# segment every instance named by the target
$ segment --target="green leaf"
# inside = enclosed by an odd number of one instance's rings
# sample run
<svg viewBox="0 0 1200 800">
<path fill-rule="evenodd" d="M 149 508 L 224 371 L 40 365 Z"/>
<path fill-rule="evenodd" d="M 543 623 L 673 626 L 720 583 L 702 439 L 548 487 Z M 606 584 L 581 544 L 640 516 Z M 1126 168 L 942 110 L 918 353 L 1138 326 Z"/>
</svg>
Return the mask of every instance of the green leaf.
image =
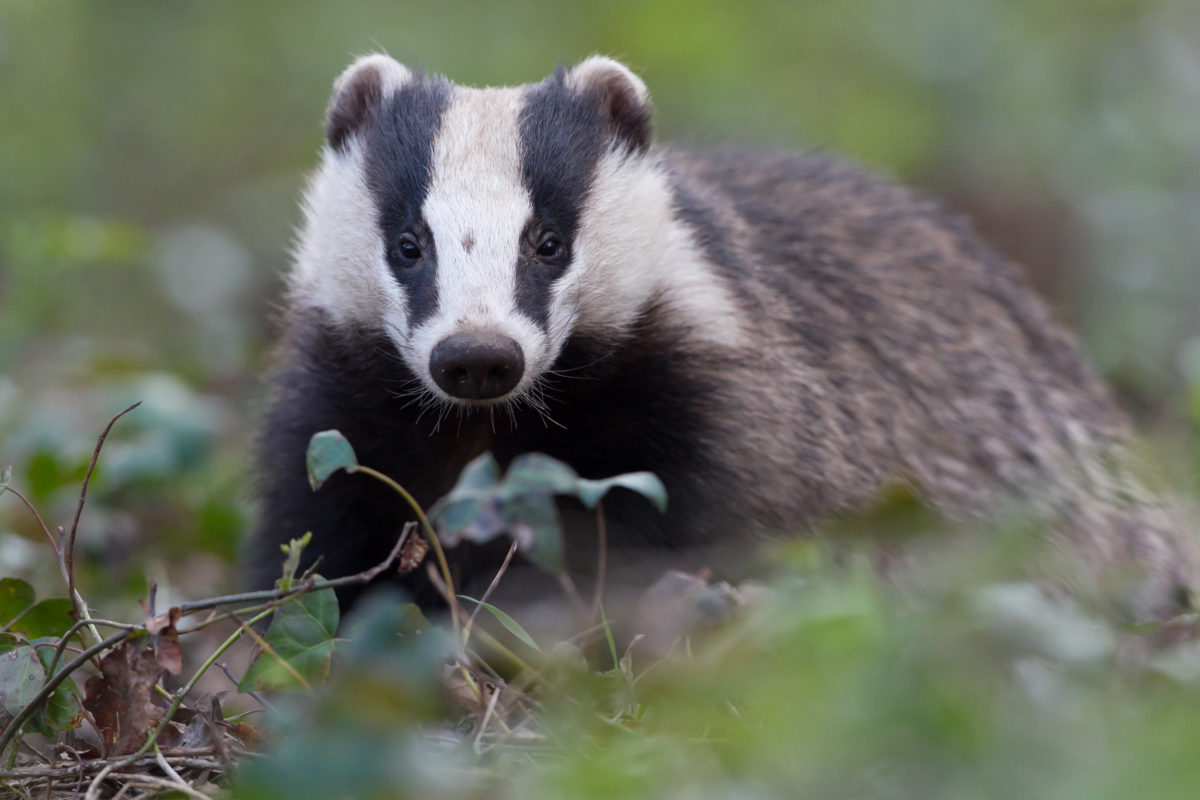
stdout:
<svg viewBox="0 0 1200 800">
<path fill-rule="evenodd" d="M 513 460 L 502 484 L 501 495 L 505 498 L 514 497 L 534 492 L 557 494 L 574 494 L 579 479 L 574 470 L 564 463 L 542 453 L 528 453 L 519 456 Z"/>
<path fill-rule="evenodd" d="M 454 487 L 429 510 L 429 518 L 438 522 L 440 528 L 450 534 L 451 542 L 494 505 L 494 491 L 500 479 L 500 468 L 493 455 L 489 451 L 473 459 L 462 471 Z M 480 531 L 465 536 L 474 541 L 484 541 L 500 531 L 489 532 L 478 538 Z M 493 516 L 496 509 L 492 508 Z"/>
<path fill-rule="evenodd" d="M 10 630 L 23 634 L 31 640 L 43 637 L 60 637 L 75 624 L 72 602 L 66 598 L 49 598 L 36 603 L 33 607 L 11 626 Z"/>
<path fill-rule="evenodd" d="M 339 617 L 336 595 L 332 589 L 319 589 L 300 596 L 280 607 L 276 612 L 266 633 L 263 638 L 275 653 L 260 652 L 239 684 L 239 691 L 259 691 L 297 688 L 297 682 L 289 670 L 280 663 L 280 658 L 307 681 L 322 680 L 328 676 Z"/>
<path fill-rule="evenodd" d="M 10 464 L 1 471 L 0 472 L 0 495 L 2 495 L 8 488 L 11 483 L 13 468 Z"/>
<path fill-rule="evenodd" d="M 527 631 L 508 614 L 492 604 L 464 595 L 458 595 L 460 599 L 471 601 L 481 606 L 490 612 L 503 627 L 524 643 L 538 652 L 543 652 Z"/>
<path fill-rule="evenodd" d="M 636 492 L 652 502 L 660 513 L 666 512 L 667 503 L 667 492 L 662 482 L 653 472 L 633 472 L 599 480 L 577 479 L 575 494 L 587 508 L 592 509 L 609 490 L 615 487 L 624 488 Z"/>
<path fill-rule="evenodd" d="M 58 732 L 77 728 L 81 723 L 83 718 L 82 695 L 72 678 L 66 678 L 55 690 L 42 708 L 30 720 L 30 728 L 44 735 L 51 736 Z M 32 643 L 48 679 L 50 663 L 59 640 L 52 637 L 43 637 Z M 57 669 L 62 670 L 64 661 L 60 660 Z"/>
<path fill-rule="evenodd" d="M 33 605 L 36 599 L 35 591 L 31 585 L 23 580 L 15 578 L 5 578 L 0 581 L 0 626 L 5 628 L 20 614 Z"/>
<path fill-rule="evenodd" d="M 549 572 L 560 573 L 565 570 L 562 533 L 557 511 L 552 495 L 530 494 L 510 500 L 505 507 L 506 526 L 521 549 L 534 564 Z"/>
<path fill-rule="evenodd" d="M 21 645 L 0 654 L 0 705 L 11 715 L 17 715 L 41 690 L 45 677 L 45 670 L 31 646 Z"/>
<path fill-rule="evenodd" d="M 471 461 L 464 467 L 454 488 L 448 496 L 453 496 L 457 493 L 494 487 L 499 482 L 501 473 L 499 466 L 492 453 L 486 452 Z"/>
<path fill-rule="evenodd" d="M 342 469 L 352 473 L 358 466 L 355 452 L 347 439 L 338 430 L 326 430 L 313 435 L 308 446 L 306 460 L 309 482 L 315 492 L 335 471 Z"/>
</svg>

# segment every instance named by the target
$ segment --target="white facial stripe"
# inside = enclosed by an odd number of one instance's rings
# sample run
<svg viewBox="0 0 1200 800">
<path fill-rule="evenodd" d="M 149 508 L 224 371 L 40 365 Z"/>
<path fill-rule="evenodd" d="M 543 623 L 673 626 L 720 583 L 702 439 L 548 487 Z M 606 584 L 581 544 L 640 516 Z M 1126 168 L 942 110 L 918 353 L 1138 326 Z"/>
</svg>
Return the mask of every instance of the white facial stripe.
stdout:
<svg viewBox="0 0 1200 800">
<path fill-rule="evenodd" d="M 327 148 L 323 153 L 322 165 L 310 181 L 303 200 L 304 223 L 296 247 L 294 267 L 289 277 L 290 294 L 294 302 L 306 307 L 323 309 L 339 324 L 354 322 L 374 324 L 388 312 L 404 314 L 404 293 L 394 279 L 387 264 L 376 211 L 363 169 L 364 158 L 361 145 L 351 140 L 347 153 L 340 155 Z"/>
<path fill-rule="evenodd" d="M 534 376 L 545 367 L 545 338 L 536 325 L 517 313 L 515 306 L 516 274 L 521 235 L 533 209 L 522 178 L 519 144 L 519 117 L 523 96 L 522 89 L 474 89 L 457 87 L 443 117 L 433 156 L 433 177 L 423 208 L 423 216 L 433 235 L 436 246 L 438 311 L 414 331 L 410 339 L 411 366 L 437 392 L 428 375 L 428 358 L 434 346 L 445 337 L 460 331 L 484 330 L 502 333 L 516 340 L 523 350 L 528 374 Z"/>
<path fill-rule="evenodd" d="M 577 311 L 557 298 L 568 290 L 561 286 L 551 310 L 551 328 L 560 327 L 568 320 L 555 318 L 569 312 L 574 318 L 574 330 L 619 339 L 636 321 L 638 312 L 649 298 L 659 296 L 676 323 L 691 327 L 696 338 L 727 346 L 740 346 L 747 341 L 736 304 L 694 242 L 689 231 L 674 219 L 672 193 L 665 172 L 614 152 L 606 155 L 600 162 L 576 240 Z"/>
</svg>

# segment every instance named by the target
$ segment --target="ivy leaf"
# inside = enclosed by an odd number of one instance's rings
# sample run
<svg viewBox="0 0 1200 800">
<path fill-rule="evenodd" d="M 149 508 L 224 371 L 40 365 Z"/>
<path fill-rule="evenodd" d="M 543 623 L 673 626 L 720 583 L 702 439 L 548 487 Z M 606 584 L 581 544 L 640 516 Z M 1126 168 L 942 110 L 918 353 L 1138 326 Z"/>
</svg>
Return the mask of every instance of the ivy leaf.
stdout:
<svg viewBox="0 0 1200 800">
<path fill-rule="evenodd" d="M 31 640 L 43 637 L 60 637 L 73 626 L 75 622 L 71 600 L 65 598 L 48 598 L 37 603 L 18 620 L 11 625 L 10 630 L 23 634 Z"/>
<path fill-rule="evenodd" d="M 260 652 L 238 685 L 240 691 L 262 691 L 297 688 L 297 682 L 293 672 L 308 681 L 323 680 L 329 674 L 339 616 L 336 594 L 329 588 L 311 591 L 283 605 L 276 611 L 264 639 L 274 653 Z M 317 577 L 318 584 L 324 580 Z"/>
<path fill-rule="evenodd" d="M 306 457 L 307 472 L 311 487 L 315 491 L 335 472 L 342 469 L 352 473 L 358 466 L 356 455 L 349 441 L 338 430 L 326 430 L 313 435 L 308 446 Z"/>
<path fill-rule="evenodd" d="M 565 570 L 563 539 L 557 509 L 551 495 L 543 494 L 528 494 L 511 500 L 506 504 L 505 511 L 507 528 L 529 560 L 544 570 L 557 574 Z"/>
<path fill-rule="evenodd" d="M 562 532 L 553 498 L 557 495 L 575 496 L 588 508 L 594 508 L 601 498 L 614 487 L 629 489 L 649 499 L 660 512 L 665 511 L 667 500 L 666 488 L 656 476 L 648 472 L 628 473 L 600 480 L 583 479 L 567 464 L 541 453 L 526 453 L 515 458 L 503 478 L 492 454 L 483 454 L 468 464 L 453 489 L 432 507 L 430 517 L 436 519 L 444 541 L 450 547 L 464 540 L 480 543 L 488 541 L 505 532 L 511 535 L 528 558 L 542 568 L 552 572 L 564 570 Z"/>
<path fill-rule="evenodd" d="M 6 627 L 19 615 L 35 603 L 36 599 L 35 591 L 31 585 L 25 581 L 17 578 L 5 578 L 0 581 L 0 626 Z"/>
<path fill-rule="evenodd" d="M 452 493 L 487 489 L 493 487 L 499 482 L 501 475 L 500 468 L 492 453 L 486 452 L 477 457 L 467 464 L 462 471 Z"/>
<path fill-rule="evenodd" d="M 608 491 L 616 486 L 636 492 L 652 502 L 660 513 L 665 513 L 667 505 L 667 491 L 661 480 L 652 472 L 633 472 L 598 480 L 579 478 L 576 482 L 574 494 L 588 509 L 593 509 Z"/>
<path fill-rule="evenodd" d="M 574 494 L 579 478 L 573 469 L 564 463 L 544 454 L 538 453 L 526 453 L 515 458 L 510 466 L 503 483 L 502 495 L 506 498 L 519 496 L 531 493 Z"/>
<path fill-rule="evenodd" d="M 41 689 L 45 678 L 45 670 L 31 646 L 23 645 L 13 647 L 5 645 L 12 648 L 0 654 L 0 704 L 8 714 L 15 716 L 36 696 Z"/>
<path fill-rule="evenodd" d="M 81 724 L 83 718 L 82 695 L 78 687 L 70 677 L 61 682 L 42 707 L 30 720 L 29 725 L 33 730 L 47 736 L 52 736 L 58 732 L 75 729 Z M 59 640 L 52 637 L 43 637 L 31 643 L 49 679 L 50 664 Z M 61 659 L 57 669 L 62 670 L 63 664 Z"/>
<path fill-rule="evenodd" d="M 459 598 L 478 604 L 490 612 L 503 627 L 524 643 L 536 651 L 541 653 L 541 649 L 527 631 L 508 614 L 492 604 L 464 595 L 459 595 Z"/>
<path fill-rule="evenodd" d="M 500 468 L 491 452 L 476 457 L 463 469 L 454 487 L 429 510 L 429 518 L 438 520 L 440 528 L 447 534 L 445 543 L 451 546 L 464 538 L 473 541 L 486 541 L 501 532 L 499 526 L 500 518 L 494 496 L 500 477 Z M 486 515 L 493 519 L 483 519 Z"/>
</svg>

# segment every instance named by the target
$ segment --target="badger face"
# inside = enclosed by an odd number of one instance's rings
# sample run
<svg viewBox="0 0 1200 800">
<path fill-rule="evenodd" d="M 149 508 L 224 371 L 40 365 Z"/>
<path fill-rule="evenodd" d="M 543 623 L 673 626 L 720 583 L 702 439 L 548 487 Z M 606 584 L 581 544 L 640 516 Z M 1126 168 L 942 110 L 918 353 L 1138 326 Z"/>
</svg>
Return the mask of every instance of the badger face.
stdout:
<svg viewBox="0 0 1200 800">
<path fill-rule="evenodd" d="M 636 220 L 637 196 L 649 193 L 659 206 L 666 201 L 665 187 L 648 154 L 650 129 L 647 90 L 639 79 L 618 63 L 597 57 L 537 84 L 514 88 L 474 89 L 413 73 L 385 55 L 361 58 L 337 80 L 328 113 L 322 165 L 310 183 L 291 285 L 293 301 L 324 310 L 336 323 L 364 325 L 385 331 L 418 381 L 417 395 L 471 407 L 527 398 L 575 330 L 627 328 L 640 304 L 634 295 L 649 292 L 644 273 L 612 238 L 614 220 Z"/>
</svg>

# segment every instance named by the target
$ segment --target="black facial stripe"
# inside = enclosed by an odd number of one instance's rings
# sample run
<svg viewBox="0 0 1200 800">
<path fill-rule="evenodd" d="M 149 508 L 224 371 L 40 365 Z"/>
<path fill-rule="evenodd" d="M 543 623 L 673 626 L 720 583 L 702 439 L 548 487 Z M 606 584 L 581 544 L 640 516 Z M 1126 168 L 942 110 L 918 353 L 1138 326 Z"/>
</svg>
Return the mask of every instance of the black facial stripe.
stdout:
<svg viewBox="0 0 1200 800">
<path fill-rule="evenodd" d="M 436 280 L 436 255 L 433 239 L 421 220 L 421 209 L 429 189 L 433 148 L 452 89 L 449 83 L 439 78 L 416 76 L 379 107 L 366 124 L 364 132 L 366 179 L 375 200 L 379 223 L 389 257 L 400 235 L 407 231 L 417 232 L 422 252 L 420 263 L 410 266 L 399 266 L 392 260 L 393 272 L 408 293 L 407 308 L 410 325 L 415 326 L 436 312 L 438 304 Z"/>
<path fill-rule="evenodd" d="M 593 181 L 596 165 L 611 137 L 600 106 L 593 97 L 572 91 L 565 83 L 565 73 L 560 69 L 555 75 L 528 90 L 520 117 L 520 136 L 523 180 L 531 196 L 534 209 L 533 229 L 526 232 L 535 238 L 541 230 L 551 230 L 561 238 L 567 252 L 561 267 L 539 264 L 524 256 L 518 267 L 516 301 L 518 310 L 545 328 L 547 323 L 550 287 L 568 266 L 581 211 Z M 528 234 L 523 239 L 523 253 L 528 245 L 538 245 Z"/>
</svg>

